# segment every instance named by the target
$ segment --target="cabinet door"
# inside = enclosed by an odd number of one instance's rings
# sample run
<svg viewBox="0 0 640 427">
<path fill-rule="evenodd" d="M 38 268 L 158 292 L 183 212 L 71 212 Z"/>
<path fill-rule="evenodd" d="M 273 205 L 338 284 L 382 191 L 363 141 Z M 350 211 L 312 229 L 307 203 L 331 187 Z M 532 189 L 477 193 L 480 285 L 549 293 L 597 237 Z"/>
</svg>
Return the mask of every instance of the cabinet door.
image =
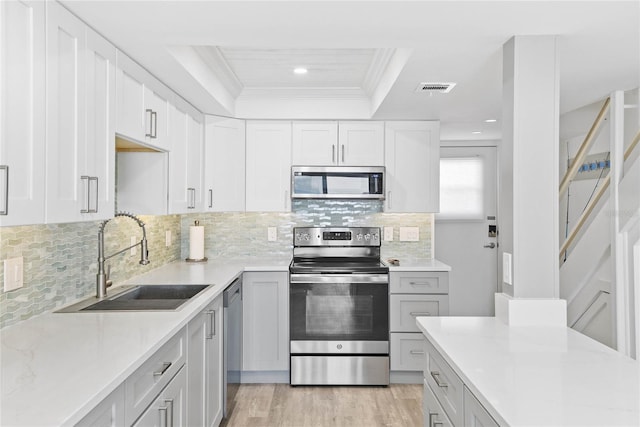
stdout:
<svg viewBox="0 0 640 427">
<path fill-rule="evenodd" d="M 243 371 L 285 371 L 289 369 L 288 283 L 287 273 L 273 272 L 246 272 L 243 277 Z"/>
<path fill-rule="evenodd" d="M 187 162 L 185 166 L 187 173 L 188 203 L 187 208 L 192 212 L 201 212 L 203 209 L 203 201 L 202 199 L 203 187 L 203 124 L 199 117 L 189 114 L 187 116 Z"/>
<path fill-rule="evenodd" d="M 393 371 L 421 371 L 424 369 L 426 357 L 426 345 L 423 333 L 390 333 L 390 369 Z"/>
<path fill-rule="evenodd" d="M 139 141 L 145 141 L 145 125 L 146 123 L 144 99 L 145 95 L 145 88 L 143 82 L 142 74 L 134 62 L 121 52 L 118 52 L 116 73 L 117 109 L 116 131 L 120 134 L 132 139 Z"/>
<path fill-rule="evenodd" d="M 170 140 L 170 128 L 169 124 L 170 108 L 170 102 L 159 94 L 154 92 L 149 88 L 145 86 L 144 91 L 144 101 L 145 105 L 144 112 L 145 126 L 144 124 L 145 134 L 145 142 L 161 149 L 168 149 Z"/>
<path fill-rule="evenodd" d="M 222 211 L 245 211 L 245 122 L 241 120 L 211 116 L 206 117 L 204 156 L 205 161 L 204 166 L 205 173 L 204 200 L 205 210 L 217 212 Z"/>
<path fill-rule="evenodd" d="M 283 211 L 290 210 L 291 137 L 291 122 L 247 122 L 246 185 L 246 211 Z"/>
<path fill-rule="evenodd" d="M 98 212 L 83 214 L 84 219 L 99 220 L 113 217 L 115 210 L 115 70 L 116 48 L 92 30 L 87 28 L 86 68 L 86 121 L 85 154 L 85 174 L 95 179 L 95 185 L 92 179 L 90 188 L 91 192 L 85 210 L 94 210 Z"/>
<path fill-rule="evenodd" d="M 491 416 L 485 408 L 465 385 L 464 388 L 463 398 L 464 404 L 464 425 L 471 427 L 498 427 L 499 425 Z"/>
<path fill-rule="evenodd" d="M 124 392 L 124 386 L 121 385 L 99 404 L 79 422 L 74 426 L 79 427 L 116 427 L 125 425 L 124 408 L 124 401 L 125 397 Z"/>
<path fill-rule="evenodd" d="M 183 367 L 154 401 L 133 425 L 136 427 L 165 427 L 169 426 L 176 427 L 187 427 L 186 391 L 187 385 L 186 369 Z"/>
<path fill-rule="evenodd" d="M 188 189 L 188 182 L 187 159 L 188 151 L 187 131 L 188 117 L 187 113 L 171 106 L 172 140 L 169 155 L 169 214 L 187 213 L 191 195 Z"/>
<path fill-rule="evenodd" d="M 322 122 L 293 122 L 292 127 L 292 164 L 298 166 L 321 165 L 319 166 L 338 165 L 338 141 L 337 134 L 338 126 L 336 121 L 324 121 Z"/>
<path fill-rule="evenodd" d="M 385 163 L 387 175 L 386 181 L 387 195 L 385 205 L 385 212 L 439 212 L 439 122 L 426 122 L 386 122 L 385 133 Z"/>
<path fill-rule="evenodd" d="M 344 122 L 342 120 L 339 124 L 339 149 L 337 155 L 340 165 L 359 166 L 384 166 L 384 122 L 372 121 Z"/>
<path fill-rule="evenodd" d="M 87 206 L 91 199 L 87 196 L 91 182 L 86 178 L 81 178 L 87 175 L 82 160 L 86 157 L 85 134 L 85 77 L 84 66 L 86 39 L 86 26 L 56 2 L 47 2 L 47 87 L 46 154 L 47 158 L 46 179 L 46 220 L 51 223 L 76 221 L 81 218 L 80 210 Z"/>
<path fill-rule="evenodd" d="M 203 426 L 210 427 L 218 424 L 222 418 L 222 380 L 223 374 L 222 331 L 222 298 L 219 297 L 188 324 L 188 358 L 187 362 L 188 376 L 188 426 Z"/>
<path fill-rule="evenodd" d="M 45 65 L 45 3 L 40 1 L 1 1 L 0 6 L 0 27 L 2 31 L 0 44 L 0 111 L 0 226 L 9 226 L 44 223 L 45 207 Z"/>
</svg>

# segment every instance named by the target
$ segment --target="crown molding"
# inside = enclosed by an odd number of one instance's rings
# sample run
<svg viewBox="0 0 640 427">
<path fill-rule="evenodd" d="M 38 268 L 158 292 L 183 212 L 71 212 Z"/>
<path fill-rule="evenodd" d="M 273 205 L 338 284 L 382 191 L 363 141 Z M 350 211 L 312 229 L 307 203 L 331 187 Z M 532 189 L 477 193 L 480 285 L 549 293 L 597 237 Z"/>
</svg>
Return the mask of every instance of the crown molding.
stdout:
<svg viewBox="0 0 640 427">
<path fill-rule="evenodd" d="M 374 56 L 365 76 L 363 81 L 362 86 L 367 95 L 372 96 L 379 84 L 391 60 L 397 49 L 393 48 L 380 48 L 375 51 Z"/>
<path fill-rule="evenodd" d="M 246 98 L 266 98 L 289 99 L 334 99 L 338 100 L 349 99 L 361 99 L 369 101 L 369 96 L 362 88 L 323 88 L 319 87 L 287 88 L 276 87 L 272 88 L 257 88 L 245 87 L 242 91 L 239 97 Z"/>
<path fill-rule="evenodd" d="M 243 85 L 231 68 L 221 51 L 217 46 L 193 46 L 193 48 L 202 59 L 225 87 L 232 96 L 236 98 L 240 95 L 243 89 Z"/>
</svg>

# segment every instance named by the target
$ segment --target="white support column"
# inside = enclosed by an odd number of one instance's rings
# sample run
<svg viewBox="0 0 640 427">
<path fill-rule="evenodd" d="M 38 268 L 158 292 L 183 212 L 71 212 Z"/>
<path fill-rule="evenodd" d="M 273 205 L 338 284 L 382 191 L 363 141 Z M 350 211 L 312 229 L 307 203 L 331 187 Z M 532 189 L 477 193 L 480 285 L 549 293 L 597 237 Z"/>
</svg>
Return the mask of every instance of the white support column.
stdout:
<svg viewBox="0 0 640 427">
<path fill-rule="evenodd" d="M 609 209 L 611 220 L 611 257 L 613 269 L 612 274 L 614 297 L 614 306 L 612 312 L 614 345 L 621 353 L 629 355 L 631 338 L 629 334 L 631 329 L 630 320 L 630 294 L 627 262 L 632 259 L 628 251 L 626 233 L 620 233 L 620 183 L 623 175 L 624 165 L 624 91 L 616 91 L 611 94 L 610 111 L 610 190 Z"/>
<path fill-rule="evenodd" d="M 503 47 L 503 138 L 500 148 L 500 203 L 499 210 L 501 222 L 500 241 L 501 260 L 511 260 L 511 265 L 502 265 L 504 294 L 496 295 L 496 316 L 511 324 L 551 324 L 566 325 L 566 302 L 559 299 L 558 223 L 559 149 L 559 78 L 556 36 L 514 36 Z"/>
</svg>

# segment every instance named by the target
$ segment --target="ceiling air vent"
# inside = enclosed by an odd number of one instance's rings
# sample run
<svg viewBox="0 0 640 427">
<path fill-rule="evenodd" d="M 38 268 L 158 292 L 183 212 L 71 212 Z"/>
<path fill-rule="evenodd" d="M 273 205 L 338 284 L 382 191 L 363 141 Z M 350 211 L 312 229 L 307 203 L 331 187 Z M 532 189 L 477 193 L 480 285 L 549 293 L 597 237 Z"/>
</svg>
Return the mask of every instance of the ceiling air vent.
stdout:
<svg viewBox="0 0 640 427">
<path fill-rule="evenodd" d="M 427 93 L 435 93 L 433 92 L 442 93 L 447 93 L 451 91 L 456 84 L 457 83 L 445 82 L 447 83 L 441 82 L 433 83 L 425 82 L 421 82 L 417 87 L 414 92 L 422 93 L 420 92 Z"/>
</svg>

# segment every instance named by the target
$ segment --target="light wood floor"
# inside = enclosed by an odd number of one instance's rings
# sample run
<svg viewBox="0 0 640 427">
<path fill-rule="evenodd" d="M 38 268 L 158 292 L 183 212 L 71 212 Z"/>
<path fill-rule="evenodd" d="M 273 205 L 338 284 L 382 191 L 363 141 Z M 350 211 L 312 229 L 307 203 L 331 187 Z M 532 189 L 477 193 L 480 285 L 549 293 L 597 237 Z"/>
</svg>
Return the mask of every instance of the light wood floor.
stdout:
<svg viewBox="0 0 640 427">
<path fill-rule="evenodd" d="M 392 385 L 388 387 L 314 387 L 308 386 L 292 387 L 287 384 L 241 384 L 230 406 L 230 413 L 227 420 L 223 420 L 221 427 L 254 426 L 294 426 L 298 427 L 323 426 L 423 426 L 422 405 L 422 385 Z"/>
</svg>

